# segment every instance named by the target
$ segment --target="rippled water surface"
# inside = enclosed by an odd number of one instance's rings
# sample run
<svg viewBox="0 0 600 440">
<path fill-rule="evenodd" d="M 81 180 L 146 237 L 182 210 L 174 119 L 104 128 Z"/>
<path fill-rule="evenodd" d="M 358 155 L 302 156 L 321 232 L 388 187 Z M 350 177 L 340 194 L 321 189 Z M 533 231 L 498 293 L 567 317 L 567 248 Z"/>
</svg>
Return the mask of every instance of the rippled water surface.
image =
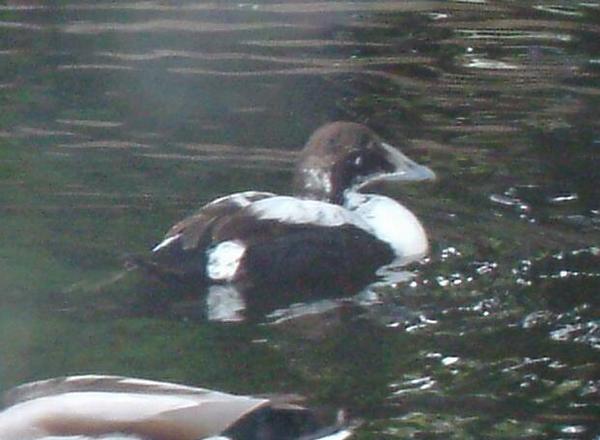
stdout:
<svg viewBox="0 0 600 440">
<path fill-rule="evenodd" d="M 600 2 L 571 0 L 239 2 L 149 1 L 112 2 L 0 0 L 0 388 L 43 377 L 76 373 L 112 373 L 176 381 L 243 393 L 298 392 L 318 404 L 343 408 L 362 422 L 357 439 L 425 438 L 591 438 L 599 436 L 600 345 Z M 423 219 L 432 239 L 431 257 L 415 267 L 416 277 L 408 283 L 383 289 L 384 304 L 363 309 L 332 309 L 288 319 L 236 324 L 208 323 L 188 313 L 194 306 L 181 301 L 163 306 L 165 293 L 121 268 L 122 255 L 147 250 L 173 222 L 215 196 L 246 189 L 289 192 L 290 172 L 296 153 L 316 126 L 337 119 L 364 122 L 392 143 L 406 136 L 413 139 L 409 153 L 438 172 L 439 182 L 393 193 Z M 133 297 L 162 304 L 160 308 L 131 308 Z"/>
</svg>

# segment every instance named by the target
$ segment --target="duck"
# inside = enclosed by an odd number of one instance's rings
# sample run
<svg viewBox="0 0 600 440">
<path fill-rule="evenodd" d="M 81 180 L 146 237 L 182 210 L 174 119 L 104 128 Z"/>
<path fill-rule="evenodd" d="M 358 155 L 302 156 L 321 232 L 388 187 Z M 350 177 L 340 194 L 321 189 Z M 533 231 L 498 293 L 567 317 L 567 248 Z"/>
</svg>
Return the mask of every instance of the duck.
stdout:
<svg viewBox="0 0 600 440">
<path fill-rule="evenodd" d="M 162 280 L 184 281 L 199 286 L 236 286 L 242 289 L 280 289 L 334 295 L 356 290 L 382 276 L 388 267 L 400 267 L 423 258 L 428 252 L 428 239 L 423 225 L 411 211 L 393 198 L 371 191 L 372 186 L 386 182 L 408 182 L 434 180 L 436 176 L 431 169 L 412 160 L 399 149 L 388 143 L 364 124 L 337 120 L 321 126 L 310 137 L 298 157 L 293 177 L 293 195 L 281 195 L 259 191 L 245 191 L 217 198 L 174 225 L 146 256 L 134 259 L 133 265 Z"/>
<path fill-rule="evenodd" d="M 229 394 L 224 392 L 178 384 L 130 377 L 103 375 L 80 375 L 54 378 L 24 384 L 6 392 L 4 398 L 5 407 L 0 412 L 0 439 L 5 440 L 205 440 L 342 440 L 352 436 L 352 427 L 343 422 L 341 416 L 331 425 L 323 424 L 315 412 L 297 403 L 298 395 L 277 395 L 262 397 Z"/>
</svg>

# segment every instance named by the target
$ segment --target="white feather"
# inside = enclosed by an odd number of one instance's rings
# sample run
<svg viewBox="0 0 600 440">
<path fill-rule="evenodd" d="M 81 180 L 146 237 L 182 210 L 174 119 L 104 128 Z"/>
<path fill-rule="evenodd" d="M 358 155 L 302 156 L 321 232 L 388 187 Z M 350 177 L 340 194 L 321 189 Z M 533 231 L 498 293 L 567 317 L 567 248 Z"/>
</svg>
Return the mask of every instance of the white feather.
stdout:
<svg viewBox="0 0 600 440">
<path fill-rule="evenodd" d="M 207 251 L 208 260 L 207 267 L 207 276 L 214 281 L 232 281 L 237 271 L 246 249 L 245 245 L 241 241 L 235 240 L 231 240 L 220 243 Z"/>
<path fill-rule="evenodd" d="M 349 210 L 362 218 L 369 226 L 376 237 L 390 245 L 399 259 L 399 264 L 405 264 L 420 259 L 426 255 L 428 250 L 428 242 L 424 228 L 414 214 L 395 200 L 384 196 L 371 194 L 347 193 L 345 197 L 346 205 Z"/>
<path fill-rule="evenodd" d="M 73 382 L 77 382 L 99 380 L 106 379 L 107 375 L 86 374 L 88 375 L 78 375 L 66 377 L 63 379 L 65 383 Z"/>
<path fill-rule="evenodd" d="M 168 237 L 158 244 L 152 249 L 152 252 L 156 252 L 163 248 L 167 246 L 179 238 L 180 238 L 181 234 L 176 234 L 176 235 Z"/>
<path fill-rule="evenodd" d="M 342 430 L 333 434 L 325 436 L 326 437 L 321 437 L 316 440 L 343 440 L 349 438 L 352 434 L 352 432 L 348 430 Z"/>
<path fill-rule="evenodd" d="M 216 205 L 224 202 L 228 202 L 243 208 L 251 204 L 257 199 L 272 196 L 274 196 L 274 194 L 266 192 L 256 191 L 245 191 L 220 197 L 210 202 L 206 206 Z"/>
<path fill-rule="evenodd" d="M 251 214 L 262 220 L 274 220 L 290 224 L 309 224 L 328 227 L 341 226 L 345 224 L 350 224 L 365 230 L 370 231 L 369 225 L 361 219 L 359 215 L 349 211 L 343 207 L 322 201 L 298 199 L 290 196 L 277 196 L 257 201 L 248 208 Z"/>
<path fill-rule="evenodd" d="M 158 392 L 163 391 L 167 391 L 171 392 L 177 390 L 183 392 L 197 393 L 200 390 L 196 387 L 192 387 L 178 384 L 161 382 L 143 379 L 135 378 L 123 377 L 119 382 L 120 384 L 138 386 L 142 386 L 151 387 Z"/>
<path fill-rule="evenodd" d="M 304 178 L 304 190 L 310 193 L 314 191 L 321 192 L 330 193 L 332 188 L 331 176 L 329 172 L 320 168 L 306 167 L 307 168 L 302 168 L 301 173 Z"/>
</svg>

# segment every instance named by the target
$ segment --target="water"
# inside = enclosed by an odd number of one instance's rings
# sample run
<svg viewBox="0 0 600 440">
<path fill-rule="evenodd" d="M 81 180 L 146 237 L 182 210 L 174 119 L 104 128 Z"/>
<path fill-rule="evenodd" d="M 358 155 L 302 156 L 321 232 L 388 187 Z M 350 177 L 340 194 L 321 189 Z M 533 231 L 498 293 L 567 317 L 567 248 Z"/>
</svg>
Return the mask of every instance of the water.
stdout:
<svg viewBox="0 0 600 440">
<path fill-rule="evenodd" d="M 243 393 L 294 392 L 305 394 L 316 404 L 345 408 L 363 422 L 356 438 L 592 438 L 598 435 L 600 239 L 599 169 L 600 127 L 600 6 L 599 2 L 539 1 L 440 2 L 435 1 L 295 2 L 50 2 L 0 1 L 0 337 L 0 389 L 37 378 L 76 373 L 112 373 L 176 381 Z M 228 325 L 195 320 L 185 299 L 162 309 L 164 295 L 120 267 L 123 254 L 146 251 L 172 223 L 215 196 L 246 189 L 289 192 L 290 170 L 297 151 L 315 127 L 335 119 L 364 122 L 392 143 L 406 135 L 413 140 L 409 154 L 437 170 L 438 183 L 395 193 L 422 219 L 432 238 L 431 258 L 415 267 L 416 279 L 382 291 L 387 305 L 361 310 L 352 307 L 326 309 L 297 318 Z M 149 297 L 162 307 L 141 310 L 133 299 Z"/>
</svg>

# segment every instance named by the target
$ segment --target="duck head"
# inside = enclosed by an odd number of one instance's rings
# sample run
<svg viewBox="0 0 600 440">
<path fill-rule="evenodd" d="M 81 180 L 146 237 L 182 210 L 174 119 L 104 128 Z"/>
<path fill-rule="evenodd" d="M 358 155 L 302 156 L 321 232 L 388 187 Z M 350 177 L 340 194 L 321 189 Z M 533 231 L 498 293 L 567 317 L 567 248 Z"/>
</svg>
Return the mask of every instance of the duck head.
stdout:
<svg viewBox="0 0 600 440">
<path fill-rule="evenodd" d="M 310 137 L 301 154 L 294 178 L 294 188 L 297 194 L 302 197 L 342 204 L 344 200 L 344 194 L 348 192 L 357 192 L 375 182 L 388 181 L 406 182 L 435 179 L 435 173 L 427 167 L 411 160 L 396 148 L 387 143 L 371 130 L 362 124 L 347 122 L 334 122 L 322 126 Z"/>
</svg>

